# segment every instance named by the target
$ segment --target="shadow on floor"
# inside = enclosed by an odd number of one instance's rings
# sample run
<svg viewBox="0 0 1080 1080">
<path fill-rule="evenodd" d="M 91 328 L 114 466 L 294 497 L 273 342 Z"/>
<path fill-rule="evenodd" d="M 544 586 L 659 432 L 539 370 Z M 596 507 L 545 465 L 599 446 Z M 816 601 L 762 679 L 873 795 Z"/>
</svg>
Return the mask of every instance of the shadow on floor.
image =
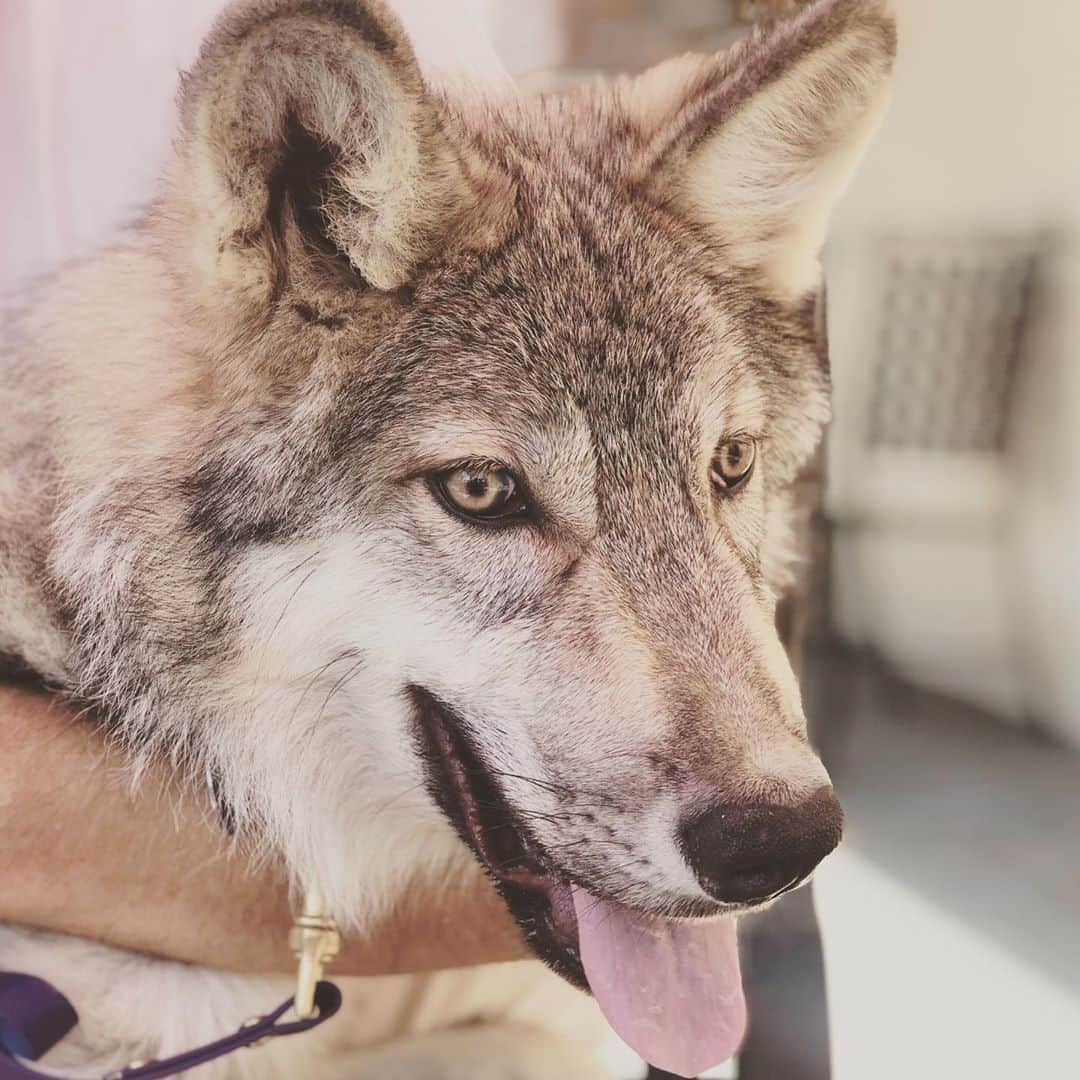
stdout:
<svg viewBox="0 0 1080 1080">
<path fill-rule="evenodd" d="M 816 720 L 815 738 L 831 772 L 847 814 L 846 841 L 862 855 L 1075 994 L 1080 994 L 1080 935 L 1075 931 L 1080 907 L 1080 755 L 1023 730 L 1001 723 L 973 708 L 900 683 L 863 655 L 819 650 L 808 655 L 804 679 L 807 713 Z"/>
</svg>

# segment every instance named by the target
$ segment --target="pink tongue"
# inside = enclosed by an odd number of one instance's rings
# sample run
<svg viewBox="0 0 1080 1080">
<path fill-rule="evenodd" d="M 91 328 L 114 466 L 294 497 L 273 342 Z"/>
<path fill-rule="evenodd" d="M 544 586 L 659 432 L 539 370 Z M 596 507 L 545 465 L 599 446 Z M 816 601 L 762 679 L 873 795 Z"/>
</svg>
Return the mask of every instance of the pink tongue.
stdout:
<svg viewBox="0 0 1080 1080">
<path fill-rule="evenodd" d="M 601 900 L 576 887 L 571 888 L 578 929 L 581 959 L 591 990 L 611 1026 L 626 1043 L 654 1066 L 689 1078 L 730 1058 L 737 1050 L 745 1032 L 746 1011 L 741 982 L 734 920 L 691 922 L 651 918 Z"/>
</svg>

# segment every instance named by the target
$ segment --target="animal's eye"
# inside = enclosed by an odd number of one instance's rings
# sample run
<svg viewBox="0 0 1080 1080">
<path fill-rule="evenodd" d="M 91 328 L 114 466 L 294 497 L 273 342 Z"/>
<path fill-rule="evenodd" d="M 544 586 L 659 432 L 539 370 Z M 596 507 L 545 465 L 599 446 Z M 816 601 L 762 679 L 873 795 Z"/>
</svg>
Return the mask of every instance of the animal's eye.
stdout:
<svg viewBox="0 0 1080 1080">
<path fill-rule="evenodd" d="M 717 490 L 724 494 L 731 494 L 747 482 L 753 470 L 756 457 L 756 442 L 747 435 L 723 440 L 716 449 L 710 468 L 710 478 Z"/>
<path fill-rule="evenodd" d="M 432 486 L 443 502 L 451 511 L 469 520 L 485 523 L 507 523 L 526 515 L 527 505 L 514 474 L 505 468 L 493 463 L 463 463 L 435 473 L 431 478 Z"/>
</svg>

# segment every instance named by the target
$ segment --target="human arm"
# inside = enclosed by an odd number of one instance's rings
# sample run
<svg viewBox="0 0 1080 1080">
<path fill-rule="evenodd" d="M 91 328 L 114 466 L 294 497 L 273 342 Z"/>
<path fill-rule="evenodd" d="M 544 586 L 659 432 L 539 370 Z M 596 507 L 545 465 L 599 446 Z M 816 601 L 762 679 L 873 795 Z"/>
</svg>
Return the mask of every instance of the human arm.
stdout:
<svg viewBox="0 0 1080 1080">
<path fill-rule="evenodd" d="M 63 706 L 38 693 L 0 685 L 0 920 L 63 932 L 189 962 L 249 972 L 288 972 L 294 962 L 285 942 L 291 920 L 287 890 L 278 867 L 251 868 L 241 854 L 228 852 L 209 810 L 194 794 L 175 791 L 163 773 L 150 772 L 132 794 L 119 766 L 86 724 L 77 722 Z M 526 952 L 521 936 L 496 893 L 479 871 L 467 883 L 430 895 L 412 889 L 408 906 L 396 910 L 364 936 L 346 935 L 334 974 L 375 975 L 427 970 L 518 958 Z"/>
</svg>

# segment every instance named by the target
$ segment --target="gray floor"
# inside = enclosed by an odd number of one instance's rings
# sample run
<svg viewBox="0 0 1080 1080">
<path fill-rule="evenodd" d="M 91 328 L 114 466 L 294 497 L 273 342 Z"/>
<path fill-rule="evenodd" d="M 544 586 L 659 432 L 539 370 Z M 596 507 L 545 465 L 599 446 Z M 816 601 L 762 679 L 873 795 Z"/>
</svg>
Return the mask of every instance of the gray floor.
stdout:
<svg viewBox="0 0 1080 1080">
<path fill-rule="evenodd" d="M 1029 732 L 1007 727 L 972 708 L 893 681 L 865 657 L 818 651 L 812 654 L 804 680 L 808 714 L 816 718 L 816 738 L 832 773 L 848 817 L 845 842 L 898 879 L 956 915 L 1077 996 L 1080 989 L 1080 756 Z"/>
</svg>

